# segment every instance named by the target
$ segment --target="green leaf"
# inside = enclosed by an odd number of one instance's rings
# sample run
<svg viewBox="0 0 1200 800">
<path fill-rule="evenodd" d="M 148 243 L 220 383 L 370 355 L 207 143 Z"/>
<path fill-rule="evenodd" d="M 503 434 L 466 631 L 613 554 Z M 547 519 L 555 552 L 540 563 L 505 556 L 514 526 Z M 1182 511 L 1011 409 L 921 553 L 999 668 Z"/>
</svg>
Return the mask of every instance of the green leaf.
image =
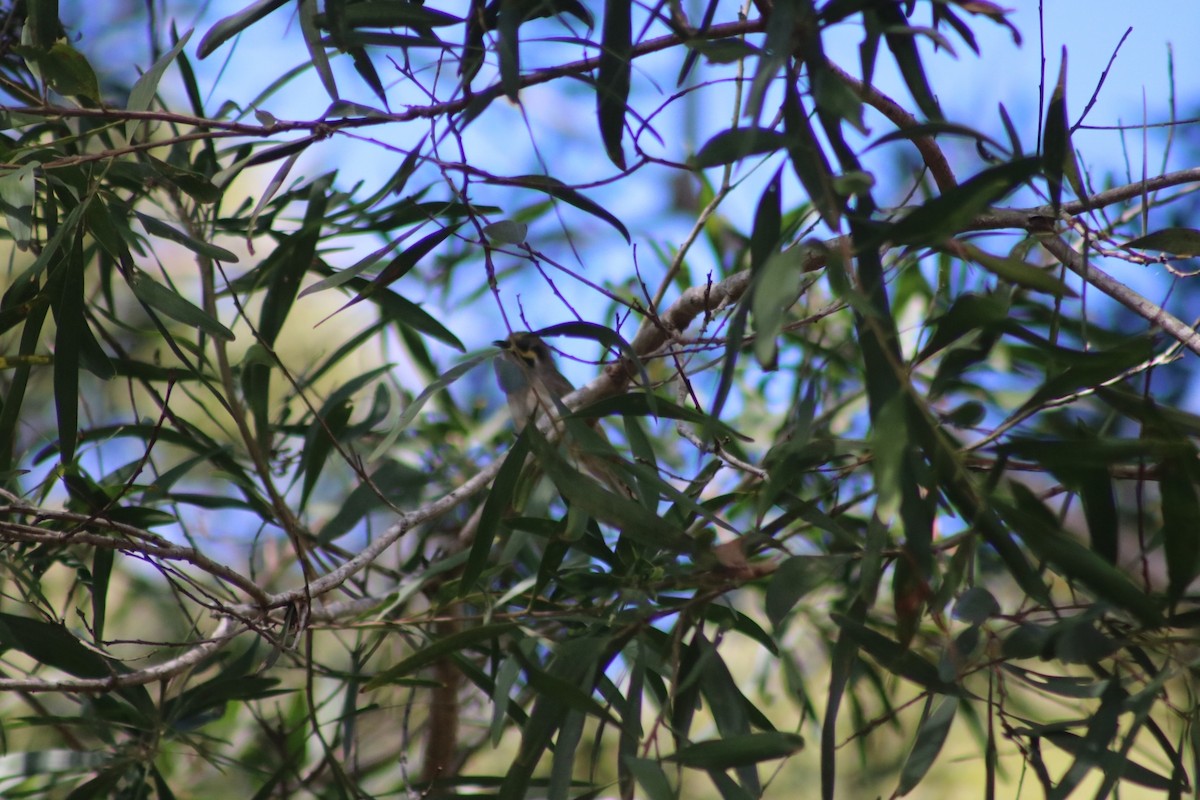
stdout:
<svg viewBox="0 0 1200 800">
<path fill-rule="evenodd" d="M 812 204 L 830 230 L 839 230 L 843 204 L 833 188 L 833 177 L 829 161 L 820 142 L 816 136 L 798 91 L 790 80 L 785 87 L 782 111 L 784 124 L 789 140 L 788 152 L 794 171 L 808 195 Z"/>
<path fill-rule="evenodd" d="M 632 392 L 627 394 L 605 398 L 575 410 L 571 416 L 582 418 L 599 418 L 609 416 L 653 416 L 684 421 L 699 425 L 712 425 L 721 436 L 729 436 L 745 441 L 752 441 L 751 437 L 745 436 L 704 412 L 680 406 L 658 395 L 651 396 L 644 392 Z"/>
<path fill-rule="evenodd" d="M 803 737 L 793 733 L 774 731 L 726 736 L 713 740 L 699 742 L 683 747 L 667 759 L 687 767 L 709 770 L 724 770 L 787 757 L 803 749 L 805 743 Z"/>
<path fill-rule="evenodd" d="M 348 27 L 410 27 L 417 28 L 446 26 L 461 23 L 462 19 L 451 14 L 431 8 L 424 7 L 423 3 L 404 0 L 367 0 L 366 2 L 346 4 L 341 11 L 342 19 Z"/>
<path fill-rule="evenodd" d="M 466 650 L 482 643 L 491 642 L 511 632 L 519 630 L 519 625 L 511 622 L 500 622 L 482 625 L 437 637 L 411 655 L 374 676 L 364 684 L 363 691 L 371 691 L 395 682 L 404 677 L 446 656 Z"/>
<path fill-rule="evenodd" d="M 752 299 L 752 313 L 754 318 L 755 338 L 754 346 L 756 358 L 765 370 L 776 369 L 779 344 L 777 340 L 789 309 L 795 305 L 805 284 L 801 261 L 796 252 L 805 248 L 794 248 L 786 252 L 773 254 L 768 259 L 757 276 Z"/>
<path fill-rule="evenodd" d="M 990 144 L 1000 150 L 1006 150 L 1005 146 L 986 134 L 965 125 L 946 121 L 935 120 L 918 124 L 892 131 L 879 137 L 868 146 L 863 153 L 886 143 L 899 140 L 909 140 L 940 135 L 962 136 Z"/>
<path fill-rule="evenodd" d="M 98 81 L 95 73 L 85 57 L 65 41 L 58 41 L 48 51 L 37 58 L 38 64 L 47 83 L 52 90 L 64 96 L 81 96 L 96 102 L 100 100 Z"/>
<path fill-rule="evenodd" d="M 1196 486 L 1195 454 L 1185 458 L 1169 458 L 1160 463 L 1159 485 L 1162 507 L 1164 551 L 1168 575 L 1168 601 L 1172 607 L 1181 599 L 1200 572 L 1200 502 L 1197 497 Z"/>
<path fill-rule="evenodd" d="M 895 60 L 903 78 L 919 108 L 931 120 L 941 119 L 942 115 L 927 79 L 915 41 L 916 29 L 909 26 L 901 13 L 900 6 L 891 4 L 877 4 L 872 6 L 873 13 L 878 14 L 885 26 L 884 39 Z"/>
<path fill-rule="evenodd" d="M 288 4 L 290 0 L 258 0 L 237 13 L 223 18 L 211 27 L 202 39 L 197 49 L 198 58 L 204 59 L 226 41 L 275 10 Z"/>
<path fill-rule="evenodd" d="M 340 97 L 336 83 L 318 28 L 318 13 L 317 0 L 299 0 L 299 19 L 301 31 L 309 54 L 310 61 L 328 95 L 333 102 L 339 101 Z M 350 9 L 362 7 L 361 5 L 340 7 L 339 13 L 344 16 Z"/>
<path fill-rule="evenodd" d="M 681 552 L 691 551 L 693 542 L 686 534 L 636 501 L 603 488 L 597 481 L 585 475 L 565 459 L 534 425 L 527 425 L 523 430 L 529 432 L 530 446 L 540 466 L 565 498 L 574 506 L 596 519 L 611 525 L 633 540 L 651 548 L 665 548 Z"/>
<path fill-rule="evenodd" d="M 366 288 L 361 291 L 341 308 L 339 312 L 362 301 L 378 289 L 388 286 L 397 281 L 414 268 L 418 262 L 446 239 L 456 232 L 463 223 L 459 222 L 448 225 L 426 236 L 399 254 L 372 279 Z"/>
<path fill-rule="evenodd" d="M 52 302 L 56 325 L 53 373 L 54 398 L 61 454 L 64 463 L 73 462 L 78 438 L 79 380 L 84 336 L 89 336 L 85 314 L 85 284 L 84 277 L 85 265 L 82 249 L 82 233 L 78 232 L 71 250 L 64 254 L 58 266 L 60 293 L 56 303 Z"/>
<path fill-rule="evenodd" d="M 897 245 L 937 245 L 962 230 L 981 212 L 1036 175 L 1042 164 L 1037 158 L 1029 157 L 1015 160 L 986 170 L 918 207 L 897 222 L 880 228 L 880 238 L 888 240 Z"/>
<path fill-rule="evenodd" d="M 952 613 L 954 618 L 972 625 L 980 625 L 1001 612 L 1000 605 L 990 591 L 980 586 L 968 588 L 955 603 Z"/>
<path fill-rule="evenodd" d="M 482 228 L 483 233 L 492 244 L 499 245 L 519 245 L 526 241 L 528 227 L 526 223 L 505 219 L 486 225 Z"/>
<path fill-rule="evenodd" d="M 1043 170 L 1047 179 L 1051 203 L 1056 216 L 1061 205 L 1063 175 L 1067 160 L 1071 153 L 1070 140 L 1070 132 L 1065 101 L 1065 86 L 1067 74 L 1067 50 L 1064 45 L 1061 52 L 1060 72 L 1047 109 L 1042 150 Z"/>
<path fill-rule="evenodd" d="M 473 590 L 487 563 L 487 559 L 502 519 L 510 510 L 529 451 L 529 426 L 525 427 L 509 451 L 498 472 L 483 506 L 468 560 L 460 582 L 460 595 L 464 595 Z"/>
<path fill-rule="evenodd" d="M 573 321 L 544 328 L 534 332 L 538 336 L 544 338 L 564 336 L 596 341 L 606 348 L 616 348 L 633 363 L 638 372 L 643 386 L 650 386 L 650 379 L 645 367 L 637 353 L 629 343 L 616 332 L 602 325 L 579 321 Z M 645 395 L 647 402 L 653 404 L 657 399 L 653 394 Z"/>
<path fill-rule="evenodd" d="M 728 130 L 717 134 L 708 140 L 694 157 L 693 162 L 697 168 L 708 168 L 735 163 L 747 157 L 764 153 L 775 152 L 786 148 L 791 140 L 785 134 L 771 129 L 756 127 L 741 127 Z"/>
<path fill-rule="evenodd" d="M 1165 252 L 1175 255 L 1191 257 L 1200 255 L 1200 230 L 1178 227 L 1172 227 L 1156 231 L 1128 242 L 1125 247 L 1131 249 L 1138 249 Z"/>
<path fill-rule="evenodd" d="M 1136 585 L 1125 571 L 1109 563 L 1093 551 L 1064 532 L 1053 523 L 1054 518 L 1030 490 L 1021 484 L 1010 482 L 1016 504 L 996 498 L 992 501 L 1014 530 L 1018 531 L 1026 545 L 1039 557 L 1053 564 L 1063 575 L 1084 585 L 1099 598 L 1129 612 L 1149 627 L 1155 628 L 1164 624 L 1159 604 Z"/>
<path fill-rule="evenodd" d="M 232 331 L 181 295 L 152 279 L 141 270 L 137 270 L 127 279 L 135 296 L 148 306 L 185 325 L 198 328 L 215 337 L 227 341 L 234 341 L 236 337 Z"/>
<path fill-rule="evenodd" d="M 927 701 L 913 746 L 903 767 L 896 795 L 903 796 L 909 793 L 919 784 L 935 761 L 945 742 L 955 717 L 959 702 L 956 696 L 946 696 L 933 708 L 934 696 L 930 695 Z"/>
<path fill-rule="evenodd" d="M 0 177 L 0 201 L 7 224 L 8 231 L 19 249 L 23 251 L 29 249 L 33 227 L 33 206 L 35 198 L 36 183 L 35 172 L 41 165 L 35 161 L 24 164 Z"/>
<path fill-rule="evenodd" d="M 210 243 L 198 240 L 166 223 L 135 210 L 135 214 L 141 222 L 148 234 L 173 241 L 198 254 L 230 263 L 237 263 L 238 259 L 236 255 L 225 249 Z"/>
<path fill-rule="evenodd" d="M 1077 297 L 1077 293 L 1063 282 L 1047 268 L 1028 263 L 1016 257 L 1003 257 L 990 254 L 970 242 L 959 239 L 949 239 L 937 249 L 963 259 L 973 261 L 1004 280 L 1031 290 L 1043 292 L 1060 297 Z"/>
<path fill-rule="evenodd" d="M 832 555 L 796 556 L 788 559 L 780 564 L 768 583 L 765 598 L 765 609 L 769 620 L 777 630 L 787 615 L 804 596 L 815 589 L 836 579 L 853 557 L 849 554 L 834 554 Z"/>
<path fill-rule="evenodd" d="M 138 78 L 130 92 L 126 108 L 131 111 L 144 111 L 148 110 L 157 92 L 157 88 L 168 66 L 179 56 L 193 32 L 189 29 L 166 54 L 162 56 L 144 73 Z M 132 120 L 126 124 L 126 138 L 132 140 L 143 121 Z"/>
<path fill-rule="evenodd" d="M 542 192 L 578 208 L 609 223 L 621 233 L 628 243 L 632 241 L 627 229 L 617 217 L 578 191 L 551 177 L 539 175 L 527 175 L 508 178 L 482 178 L 489 183 L 526 188 Z"/>
<path fill-rule="evenodd" d="M 522 20 L 519 8 L 519 3 L 515 0 L 499 0 L 499 11 L 496 27 L 498 38 L 496 49 L 498 56 L 501 88 L 510 102 L 519 105 L 520 77 L 520 56 L 519 27 Z"/>
<path fill-rule="evenodd" d="M 686 41 L 685 45 L 690 49 L 703 55 L 708 62 L 714 64 L 726 64 L 761 55 L 761 49 L 740 38 L 726 38 L 709 40 L 705 39 L 697 39 Z"/>
<path fill-rule="evenodd" d="M 622 171 L 627 167 L 622 144 L 628 100 L 633 52 L 632 43 L 631 0 L 605 0 L 601 48 L 597 73 L 597 113 L 601 137 L 610 160 Z"/>
<path fill-rule="evenodd" d="M 625 756 L 622 760 L 623 764 L 629 771 L 645 793 L 646 800 L 677 800 L 676 795 L 664 770 L 658 761 L 650 758 L 640 758 Z"/>
<path fill-rule="evenodd" d="M 842 630 L 843 634 L 849 637 L 889 672 L 913 682 L 923 689 L 946 694 L 960 694 L 959 688 L 941 678 L 936 666 L 918 654 L 861 623 L 836 613 L 831 615 L 833 620 Z"/>
<path fill-rule="evenodd" d="M 0 645 L 25 653 L 39 663 L 62 671 L 70 675 L 81 678 L 106 678 L 125 671 L 120 663 L 103 657 L 83 644 L 77 637 L 60 624 L 0 612 Z"/>
<path fill-rule="evenodd" d="M 448 370 L 432 383 L 427 386 L 420 394 L 407 405 L 404 412 L 394 424 L 394 430 L 399 431 L 407 427 L 416 417 L 427 401 L 437 393 L 446 389 L 464 375 L 484 361 L 489 360 L 495 357 L 494 351 L 490 350 L 478 354 L 467 359 Z"/>
<path fill-rule="evenodd" d="M 354 408 L 353 404 L 347 400 L 340 398 L 331 403 L 327 401 L 318 412 L 306 435 L 301 468 L 303 478 L 299 505 L 301 509 L 305 508 L 326 461 L 334 449 L 334 443 L 342 441 L 347 429 L 347 425 Z"/>
</svg>

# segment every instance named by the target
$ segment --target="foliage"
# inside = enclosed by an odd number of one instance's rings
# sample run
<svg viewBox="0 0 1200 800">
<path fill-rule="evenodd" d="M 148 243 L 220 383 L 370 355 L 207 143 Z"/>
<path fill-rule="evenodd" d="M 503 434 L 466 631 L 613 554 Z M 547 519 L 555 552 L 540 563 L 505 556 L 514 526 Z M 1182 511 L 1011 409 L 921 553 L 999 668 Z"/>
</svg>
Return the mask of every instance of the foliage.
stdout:
<svg viewBox="0 0 1200 800">
<path fill-rule="evenodd" d="M 135 797 L 770 796 L 907 793 L 945 771 L 947 741 L 972 759 L 980 793 L 1067 795 L 1087 779 L 1098 797 L 1132 784 L 1180 796 L 1198 780 L 1193 583 L 1200 571 L 1199 417 L 1186 410 L 1184 389 L 1200 339 L 1190 326 L 1106 271 L 1128 263 L 1181 276 L 1200 236 L 1187 222 L 1200 169 L 1167 172 L 1097 190 L 1071 138 L 1065 58 L 1033 137 L 998 108 L 1004 138 L 942 115 L 928 45 L 977 52 L 974 30 L 1011 24 L 1001 8 L 979 0 L 756 0 L 747 6 L 566 0 L 254 1 L 194 34 L 148 19 L 156 56 L 137 71 L 92 52 L 54 0 L 27 0 L 9 7 L 0 30 L 0 191 L 10 255 L 0 307 L 0 520 L 6 610 L 0 612 L 5 796 Z M 571 415 L 513 433 L 491 378 L 489 341 L 528 327 L 526 305 L 552 346 L 592 357 L 591 381 L 563 399 Z M 196 62 L 223 58 L 292 13 L 304 64 L 292 71 L 262 58 L 269 85 L 249 103 L 198 77 Z M 537 168 L 507 170 L 484 154 L 524 130 L 537 146 L 552 145 L 534 103 L 573 109 L 586 98 L 585 160 L 537 156 Z M 384 170 L 364 185 L 318 165 L 350 143 L 366 144 Z M 327 94 L 304 120 L 275 117 L 270 103 L 312 75 Z M 678 130 L 684 106 L 695 101 L 728 123 L 695 147 Z M 630 222 L 652 190 L 683 229 L 654 238 Z M 573 466 L 579 450 L 608 461 L 633 493 L 616 494 Z M 831 61 L 830 30 L 858 31 L 857 63 Z M 951 163 L 945 143 L 965 136 L 991 164 Z M 872 157 L 917 152 L 920 163 L 889 176 Z M 873 76 L 895 68 L 907 97 L 887 97 Z"/>
</svg>

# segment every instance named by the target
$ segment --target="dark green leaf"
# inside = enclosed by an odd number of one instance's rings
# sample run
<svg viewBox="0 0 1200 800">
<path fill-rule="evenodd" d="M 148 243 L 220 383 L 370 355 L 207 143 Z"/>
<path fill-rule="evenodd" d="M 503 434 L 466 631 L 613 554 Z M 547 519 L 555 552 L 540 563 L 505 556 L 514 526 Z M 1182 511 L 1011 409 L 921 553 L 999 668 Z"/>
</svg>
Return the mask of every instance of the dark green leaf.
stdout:
<svg viewBox="0 0 1200 800">
<path fill-rule="evenodd" d="M 427 7 L 422 2 L 410 2 L 406 0 L 367 0 L 367 2 L 346 4 L 340 13 L 345 24 L 350 27 L 412 27 L 417 28 L 446 26 L 461 23 L 462 19 L 451 14 Z"/>
<path fill-rule="evenodd" d="M 954 696 L 942 697 L 934 709 L 934 696 L 930 695 L 927 701 L 913 746 L 903 767 L 896 795 L 903 796 L 912 791 L 924 777 L 939 755 L 948 735 L 958 709 L 959 699 Z"/>
<path fill-rule="evenodd" d="M 1041 167 L 1040 160 L 1033 158 L 1022 158 L 984 171 L 913 210 L 897 222 L 881 229 L 880 237 L 898 245 L 937 245 L 965 228 L 975 216 L 1033 177 Z"/>
<path fill-rule="evenodd" d="M 835 580 L 852 558 L 848 553 L 819 556 L 795 556 L 781 563 L 768 584 L 765 599 L 765 610 L 772 625 L 778 628 L 783 620 L 800 599 L 813 590 Z"/>
<path fill-rule="evenodd" d="M 526 188 L 542 192 L 578 208 L 609 223 L 621 233 L 627 242 L 631 241 L 629 232 L 617 217 L 595 202 L 589 199 L 580 192 L 552 177 L 537 175 L 528 175 L 509 178 L 500 178 L 484 179 L 486 182 Z"/>
<path fill-rule="evenodd" d="M 1047 179 L 1052 208 L 1057 215 L 1061 203 L 1063 174 L 1067 159 L 1071 152 L 1069 126 L 1065 101 L 1065 88 L 1067 73 L 1067 50 L 1064 45 L 1061 52 L 1060 72 L 1047 109 L 1042 149 L 1043 169 Z"/>
<path fill-rule="evenodd" d="M 365 299 L 378 289 L 391 285 L 413 269 L 419 261 L 450 236 L 456 232 L 463 222 L 448 225 L 426 236 L 402 252 L 384 267 L 376 277 L 372 279 L 369 285 L 338 310 L 343 310 Z"/>
<path fill-rule="evenodd" d="M 704 144 L 694 158 L 694 165 L 699 168 L 706 168 L 735 163 L 747 157 L 764 153 L 775 152 L 786 148 L 790 141 L 786 135 L 774 130 L 756 127 L 744 127 L 731 129 L 715 135 Z"/>
<path fill-rule="evenodd" d="M 968 126 L 956 123 L 944 121 L 930 121 L 892 131 L 879 137 L 866 148 L 865 152 L 886 143 L 899 140 L 909 140 L 940 135 L 949 135 L 973 138 L 978 141 L 988 143 L 1003 151 L 1004 146 L 989 136 Z"/>
<path fill-rule="evenodd" d="M 435 662 L 440 658 L 472 648 L 481 643 L 490 642 L 520 629 L 516 623 L 506 622 L 498 622 L 470 628 L 436 638 L 411 655 L 376 675 L 364 684 L 363 691 L 371 691 L 395 682 L 415 671 Z"/>
<path fill-rule="evenodd" d="M 226 41 L 275 10 L 288 4 L 289 0 L 258 0 L 240 11 L 222 19 L 212 26 L 202 39 L 197 49 L 197 54 L 202 60 L 213 52 Z"/>
<path fill-rule="evenodd" d="M 682 748 L 668 759 L 687 767 L 709 770 L 722 770 L 787 757 L 803 749 L 805 740 L 797 734 L 778 731 L 725 736 L 720 739 L 698 742 Z"/>
<path fill-rule="evenodd" d="M 788 137 L 788 151 L 795 173 L 809 196 L 811 202 L 827 226 L 833 230 L 838 230 L 842 212 L 842 202 L 834 190 L 832 172 L 828 159 L 820 142 L 816 136 L 797 89 L 791 81 L 786 85 L 782 112 L 784 124 Z"/>
<path fill-rule="evenodd" d="M 597 113 L 602 140 L 611 161 L 621 170 L 627 168 L 622 143 L 628 99 L 633 52 L 632 43 L 631 0 L 605 0 L 601 48 L 596 81 Z"/>
<path fill-rule="evenodd" d="M 1160 465 L 1159 483 L 1162 506 L 1164 550 L 1168 575 L 1168 600 L 1172 607 L 1181 599 L 1200 572 L 1200 502 L 1197 497 L 1195 479 L 1195 454 L 1189 457 L 1166 459 Z"/>
<path fill-rule="evenodd" d="M 168 52 L 163 55 L 144 73 L 138 78 L 130 92 L 127 104 L 128 111 L 145 111 L 149 109 L 156 93 L 159 84 L 167 68 L 179 55 L 193 32 L 189 30 L 178 40 Z M 132 139 L 142 121 L 133 120 L 126 124 L 126 139 Z"/>
<path fill-rule="evenodd" d="M 1077 293 L 1064 283 L 1048 268 L 1028 263 L 1018 258 L 996 256 L 985 251 L 971 243 L 960 239 L 949 239 L 939 249 L 952 255 L 975 262 L 1005 281 L 1031 290 L 1043 292 L 1056 296 L 1076 297 Z"/>
<path fill-rule="evenodd" d="M 225 249 L 210 243 L 198 240 L 166 223 L 135 210 L 136 215 L 148 234 L 173 241 L 198 254 L 226 262 L 237 263 L 238 259 L 236 255 Z"/>
<path fill-rule="evenodd" d="M 1126 248 L 1166 252 L 1175 255 L 1190 257 L 1200 255 L 1200 230 L 1188 228 L 1173 227 L 1163 229 L 1132 240 L 1126 244 Z"/>
<path fill-rule="evenodd" d="M 973 625 L 981 625 L 992 617 L 1000 613 L 1000 605 L 991 592 L 984 588 L 979 586 L 969 588 L 959 597 L 954 606 L 952 614 L 954 618 Z"/>
<path fill-rule="evenodd" d="M 41 55 L 36 59 L 44 78 L 51 89 L 63 96 L 81 96 L 98 103 L 100 96 L 98 81 L 94 71 L 84 55 L 63 40 L 55 43 L 48 52 Z"/>
<path fill-rule="evenodd" d="M 148 306 L 185 325 L 198 328 L 217 338 L 227 341 L 232 341 L 236 338 L 232 331 L 181 295 L 152 279 L 139 269 L 129 277 L 129 284 L 135 296 Z"/>
</svg>

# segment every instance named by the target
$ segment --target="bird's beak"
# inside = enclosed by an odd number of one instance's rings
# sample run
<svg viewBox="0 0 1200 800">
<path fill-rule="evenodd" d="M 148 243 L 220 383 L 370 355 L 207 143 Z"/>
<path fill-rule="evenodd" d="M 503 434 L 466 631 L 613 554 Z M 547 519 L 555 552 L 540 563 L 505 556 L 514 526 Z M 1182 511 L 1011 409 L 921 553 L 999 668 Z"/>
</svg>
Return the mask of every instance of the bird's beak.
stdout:
<svg viewBox="0 0 1200 800">
<path fill-rule="evenodd" d="M 491 343 L 496 347 L 502 349 L 510 349 L 510 342 L 506 340 L 495 340 Z"/>
</svg>

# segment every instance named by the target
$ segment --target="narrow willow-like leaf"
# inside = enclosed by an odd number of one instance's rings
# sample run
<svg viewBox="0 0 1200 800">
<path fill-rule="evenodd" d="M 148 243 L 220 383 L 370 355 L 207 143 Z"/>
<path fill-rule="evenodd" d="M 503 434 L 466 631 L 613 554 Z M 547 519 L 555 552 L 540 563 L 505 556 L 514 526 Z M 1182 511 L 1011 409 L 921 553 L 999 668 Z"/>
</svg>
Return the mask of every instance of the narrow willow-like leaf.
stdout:
<svg viewBox="0 0 1200 800">
<path fill-rule="evenodd" d="M 146 305 L 187 326 L 198 328 L 224 341 L 233 341 L 236 337 L 232 331 L 181 295 L 169 288 L 155 281 L 143 272 L 139 270 L 129 278 L 129 284 L 135 296 Z"/>
<path fill-rule="evenodd" d="M 529 451 L 529 431 L 534 426 L 530 425 L 524 429 L 510 449 L 494 480 L 480 515 L 480 520 L 473 539 L 468 560 L 463 572 L 460 584 L 460 595 L 464 595 L 474 590 L 475 585 L 487 564 L 487 559 L 499 528 L 501 519 L 510 511 Z"/>
<path fill-rule="evenodd" d="M 934 696 L 930 695 L 927 701 L 913 746 L 904 765 L 896 792 L 897 797 L 906 795 L 918 785 L 936 760 L 947 738 L 959 705 L 959 699 L 954 696 L 943 697 L 934 708 Z"/>
<path fill-rule="evenodd" d="M 299 18 L 301 30 L 312 65 L 331 100 L 336 102 L 340 97 L 334 76 L 320 36 L 317 19 L 318 13 L 317 0 L 299 0 Z M 338 3 L 335 13 L 344 16 L 353 6 Z M 332 9 L 326 8 L 327 13 Z"/>
<path fill-rule="evenodd" d="M 1033 290 L 1043 292 L 1060 297 L 1077 297 L 1077 293 L 1049 270 L 1013 257 L 1002 257 L 991 254 L 971 243 L 960 239 L 949 239 L 939 248 L 943 251 L 978 264 L 1005 281 Z"/>
<path fill-rule="evenodd" d="M 1172 606 L 1180 600 L 1200 572 L 1200 501 L 1197 497 L 1196 484 L 1195 455 L 1188 458 L 1173 458 L 1164 460 L 1160 465 L 1159 484 L 1162 506 L 1164 548 L 1168 575 L 1168 601 Z"/>
<path fill-rule="evenodd" d="M 596 82 L 597 114 L 602 140 L 609 158 L 619 169 L 624 170 L 626 165 L 622 144 L 629 92 L 633 50 L 632 41 L 631 0 L 605 0 L 601 46 Z"/>
<path fill-rule="evenodd" d="M 984 171 L 918 207 L 897 222 L 881 229 L 880 236 L 898 245 L 936 245 L 963 229 L 978 214 L 1032 178 L 1041 169 L 1041 161 L 1031 157 L 1016 160 Z"/>
<path fill-rule="evenodd" d="M 974 139 L 978 141 L 990 144 L 1002 151 L 1008 149 L 995 139 L 982 132 L 963 124 L 939 120 L 934 120 L 888 132 L 874 140 L 863 152 L 868 151 L 886 143 L 899 140 L 909 140 L 940 135 L 960 136 Z"/>
<path fill-rule="evenodd" d="M 1128 242 L 1125 246 L 1128 248 L 1166 252 L 1174 255 L 1192 257 L 1200 255 L 1200 230 L 1177 227 L 1171 227 L 1156 231 Z"/>
<path fill-rule="evenodd" d="M 370 691 L 380 688 L 396 681 L 444 657 L 499 638 L 520 629 L 516 623 L 508 622 L 497 622 L 473 627 L 433 639 L 428 643 L 411 655 L 376 675 L 364 684 L 363 691 Z"/>
<path fill-rule="evenodd" d="M 288 4 L 289 0 L 258 0 L 240 11 L 220 20 L 206 32 L 197 49 L 198 58 L 204 59 L 226 41 L 244 30 L 273 11 Z"/>
<path fill-rule="evenodd" d="M 211 243 L 199 240 L 168 224 L 135 210 L 135 214 L 149 234 L 173 241 L 198 254 L 231 263 L 235 263 L 239 260 L 234 253 Z"/>
<path fill-rule="evenodd" d="M 1040 557 L 1052 563 L 1067 577 L 1077 581 L 1094 593 L 1097 597 L 1131 613 L 1148 627 L 1155 628 L 1163 624 L 1162 613 L 1158 602 L 1134 584 L 1127 573 L 1106 561 L 1089 548 L 1050 524 L 1054 518 L 1028 488 L 1013 482 L 1011 486 L 1017 505 L 995 499 L 994 505 L 1020 534 L 1027 547 Z"/>
<path fill-rule="evenodd" d="M 1067 160 L 1071 153 L 1070 134 L 1065 98 L 1067 71 L 1067 50 L 1064 45 L 1061 52 L 1060 72 L 1047 109 L 1042 148 L 1043 168 L 1047 181 L 1052 206 L 1056 215 L 1061 205 L 1063 176 Z"/>
<path fill-rule="evenodd" d="M 138 78 L 130 92 L 126 108 L 131 111 L 144 111 L 149 109 L 165 71 L 180 53 L 193 32 L 189 29 L 176 42 L 169 51 L 162 56 L 144 73 Z M 142 120 L 132 120 L 126 124 L 126 138 L 132 140 L 138 128 L 142 124 Z"/>
<path fill-rule="evenodd" d="M 539 175 L 528 175 L 509 178 L 482 178 L 485 182 L 526 188 L 542 192 L 576 207 L 603 220 L 618 230 L 628 243 L 632 241 L 630 235 L 624 224 L 613 214 L 575 189 L 552 177 Z"/>
<path fill-rule="evenodd" d="M 719 739 L 698 742 L 681 749 L 667 759 L 687 767 L 709 770 L 724 770 L 765 761 L 785 758 L 801 750 L 805 744 L 803 737 L 793 733 L 777 731 L 773 732 L 754 733 L 723 737 Z"/>
<path fill-rule="evenodd" d="M 731 129 L 717 134 L 708 140 L 694 157 L 693 162 L 697 168 L 707 168 L 732 164 L 750 156 L 774 152 L 785 149 L 791 141 L 784 133 L 770 129 L 757 127 L 741 127 Z"/>
</svg>

